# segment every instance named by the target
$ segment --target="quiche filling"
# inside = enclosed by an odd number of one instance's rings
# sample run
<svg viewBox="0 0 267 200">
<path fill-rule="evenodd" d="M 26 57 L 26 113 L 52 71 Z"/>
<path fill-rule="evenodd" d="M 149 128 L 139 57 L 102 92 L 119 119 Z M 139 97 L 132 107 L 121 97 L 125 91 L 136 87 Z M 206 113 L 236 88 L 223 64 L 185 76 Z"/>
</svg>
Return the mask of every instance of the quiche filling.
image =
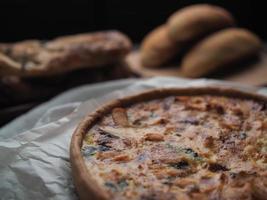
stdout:
<svg viewBox="0 0 267 200">
<path fill-rule="evenodd" d="M 89 172 L 97 183 L 109 193 L 111 198 L 120 200 L 125 199 L 151 200 L 210 199 L 267 199 L 267 111 L 266 106 L 263 102 L 218 96 L 201 95 L 197 96 L 173 96 L 134 104 L 128 107 L 115 108 L 100 120 L 89 130 L 84 139 L 81 150 Z"/>
</svg>

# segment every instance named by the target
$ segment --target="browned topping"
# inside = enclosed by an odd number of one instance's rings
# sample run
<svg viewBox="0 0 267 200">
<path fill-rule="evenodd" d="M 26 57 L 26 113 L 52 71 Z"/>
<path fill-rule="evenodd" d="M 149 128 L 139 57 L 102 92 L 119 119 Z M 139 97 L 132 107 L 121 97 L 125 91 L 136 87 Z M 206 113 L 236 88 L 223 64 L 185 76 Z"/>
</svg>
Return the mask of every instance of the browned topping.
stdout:
<svg viewBox="0 0 267 200">
<path fill-rule="evenodd" d="M 207 148 L 212 148 L 214 145 L 214 138 L 212 136 L 208 136 L 204 138 L 204 146 Z"/>
<path fill-rule="evenodd" d="M 99 152 L 96 154 L 96 158 L 101 160 L 110 159 L 119 154 L 117 152 L 113 152 L 109 151 L 107 152 Z"/>
<path fill-rule="evenodd" d="M 210 162 L 209 167 L 208 169 L 213 172 L 224 171 L 228 171 L 228 169 L 224 166 L 220 164 L 216 163 L 211 163 Z"/>
<path fill-rule="evenodd" d="M 130 157 L 127 155 L 123 154 L 121 155 L 116 156 L 112 159 L 115 161 L 119 161 L 123 162 L 124 161 L 125 162 L 130 160 Z"/>
<path fill-rule="evenodd" d="M 123 108 L 114 108 L 112 111 L 112 117 L 116 125 L 125 127 L 129 126 L 129 124 L 127 114 L 125 109 Z"/>
<path fill-rule="evenodd" d="M 164 136 L 162 134 L 154 133 L 147 133 L 145 136 L 145 140 L 159 142 L 159 141 L 163 141 L 164 140 Z"/>
</svg>

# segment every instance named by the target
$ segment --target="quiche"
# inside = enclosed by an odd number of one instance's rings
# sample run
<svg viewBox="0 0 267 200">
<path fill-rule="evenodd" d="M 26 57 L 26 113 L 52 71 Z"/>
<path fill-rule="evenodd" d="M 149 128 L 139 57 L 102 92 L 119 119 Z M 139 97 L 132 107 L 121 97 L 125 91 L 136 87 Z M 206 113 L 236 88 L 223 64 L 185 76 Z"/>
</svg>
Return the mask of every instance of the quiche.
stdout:
<svg viewBox="0 0 267 200">
<path fill-rule="evenodd" d="M 116 100 L 104 106 L 87 116 L 79 125 L 72 138 L 70 153 L 73 176 L 75 185 L 80 198 L 85 199 L 104 200 L 108 199 L 121 200 L 185 200 L 198 199 L 219 200 L 256 199 L 262 200 L 267 198 L 267 118 L 266 97 L 258 95 L 225 88 L 189 88 L 183 89 L 172 88 L 168 89 L 157 89 L 133 96 Z"/>
</svg>

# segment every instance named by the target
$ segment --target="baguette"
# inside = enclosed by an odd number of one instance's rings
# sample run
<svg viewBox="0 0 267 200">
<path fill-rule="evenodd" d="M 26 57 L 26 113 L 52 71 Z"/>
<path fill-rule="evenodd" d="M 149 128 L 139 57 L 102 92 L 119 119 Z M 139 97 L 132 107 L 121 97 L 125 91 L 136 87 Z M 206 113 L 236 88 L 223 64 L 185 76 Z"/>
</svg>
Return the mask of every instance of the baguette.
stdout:
<svg viewBox="0 0 267 200">
<path fill-rule="evenodd" d="M 30 40 L 9 44 L 0 44 L 0 76 L 8 76 L 12 75 L 25 77 L 46 76 L 60 74 L 82 68 L 91 68 L 111 64 L 117 62 L 125 56 L 130 50 L 132 46 L 131 42 L 127 36 L 117 31 L 102 31 L 104 32 L 99 32 L 60 37 L 50 41 L 44 42 L 37 40 Z"/>
</svg>

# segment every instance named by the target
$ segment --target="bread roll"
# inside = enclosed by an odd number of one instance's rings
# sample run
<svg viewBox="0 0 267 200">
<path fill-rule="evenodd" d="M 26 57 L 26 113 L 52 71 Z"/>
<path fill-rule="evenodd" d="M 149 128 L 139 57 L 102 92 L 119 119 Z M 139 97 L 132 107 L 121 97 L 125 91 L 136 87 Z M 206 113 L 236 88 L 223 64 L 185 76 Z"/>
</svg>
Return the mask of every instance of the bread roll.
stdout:
<svg viewBox="0 0 267 200">
<path fill-rule="evenodd" d="M 158 27 L 151 32 L 146 36 L 142 42 L 141 47 L 141 55 L 140 53 L 141 59 L 141 63 L 146 67 L 153 68 L 158 67 L 167 62 L 176 54 L 176 51 L 177 47 L 174 42 L 171 41 L 168 36 L 166 27 L 167 26 L 163 25 L 162 26 Z"/>
<path fill-rule="evenodd" d="M 220 7 L 211 5 L 203 4 L 198 5 L 194 5 L 186 7 L 178 11 L 171 16 L 168 20 L 167 26 L 169 35 L 171 39 L 175 42 L 185 45 L 201 38 L 211 33 L 227 27 L 233 26 L 235 23 L 233 16 L 229 12 L 224 9 Z"/>
<path fill-rule="evenodd" d="M 218 32 L 205 39 L 199 43 L 188 52 L 183 59 L 181 65 L 182 71 L 186 76 L 191 77 L 200 77 L 221 68 L 226 68 L 231 64 L 236 63 L 253 56 L 259 54 L 261 47 L 261 42 L 259 38 L 254 34 L 247 30 L 239 28 L 230 28 Z"/>
</svg>

